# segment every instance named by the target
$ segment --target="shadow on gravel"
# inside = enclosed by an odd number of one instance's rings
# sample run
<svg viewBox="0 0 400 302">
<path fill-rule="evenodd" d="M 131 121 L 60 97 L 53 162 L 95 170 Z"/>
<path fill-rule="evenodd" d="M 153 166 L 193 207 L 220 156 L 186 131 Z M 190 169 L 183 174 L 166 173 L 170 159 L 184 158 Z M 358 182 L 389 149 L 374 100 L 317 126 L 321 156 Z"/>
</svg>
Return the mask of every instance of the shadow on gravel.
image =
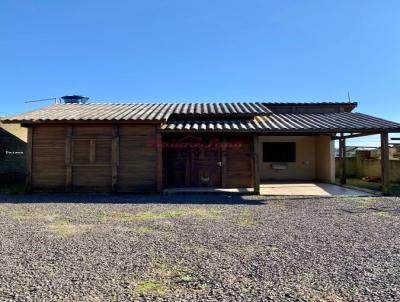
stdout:
<svg viewBox="0 0 400 302">
<path fill-rule="evenodd" d="M 364 208 L 360 208 L 346 209 L 342 209 L 342 211 L 347 213 L 350 214 L 357 214 L 371 212 L 376 212 L 395 213 L 400 213 L 400 209 L 398 208 L 379 207 L 366 207 Z"/>
<path fill-rule="evenodd" d="M 268 202 L 277 199 L 272 199 L 265 196 L 229 194 L 193 194 L 171 195 L 117 195 L 95 194 L 28 194 L 16 195 L 0 194 L 0 203 L 102 203 L 125 204 L 150 204 L 154 203 L 159 204 L 198 204 L 241 205 L 262 205 Z"/>
</svg>

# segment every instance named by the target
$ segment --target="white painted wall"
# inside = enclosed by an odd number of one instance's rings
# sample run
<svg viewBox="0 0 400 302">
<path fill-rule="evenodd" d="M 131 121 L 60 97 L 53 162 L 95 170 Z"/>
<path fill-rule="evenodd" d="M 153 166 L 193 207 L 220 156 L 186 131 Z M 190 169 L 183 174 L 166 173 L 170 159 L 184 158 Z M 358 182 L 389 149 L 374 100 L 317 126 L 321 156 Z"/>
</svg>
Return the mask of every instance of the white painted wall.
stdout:
<svg viewBox="0 0 400 302">
<path fill-rule="evenodd" d="M 334 158 L 335 152 L 334 141 L 329 138 L 331 137 L 324 135 L 320 135 L 315 137 L 316 157 L 316 179 L 322 182 L 335 183 L 335 156 Z"/>
<path fill-rule="evenodd" d="M 259 141 L 259 153 L 260 177 L 262 182 L 275 181 L 314 181 L 318 180 L 324 182 L 334 182 L 335 177 L 334 142 L 327 136 L 322 135 L 320 136 L 260 136 Z M 296 163 L 287 163 L 287 169 L 283 170 L 276 170 L 272 168 L 272 162 L 263 162 L 262 153 L 262 148 L 263 142 L 296 142 Z"/>
</svg>

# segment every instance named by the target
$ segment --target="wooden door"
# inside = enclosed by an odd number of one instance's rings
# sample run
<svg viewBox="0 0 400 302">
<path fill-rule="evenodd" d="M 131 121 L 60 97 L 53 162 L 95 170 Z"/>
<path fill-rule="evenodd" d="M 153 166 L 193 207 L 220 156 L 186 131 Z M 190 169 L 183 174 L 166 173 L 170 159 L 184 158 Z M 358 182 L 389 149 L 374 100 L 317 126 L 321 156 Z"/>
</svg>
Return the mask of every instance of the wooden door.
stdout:
<svg viewBox="0 0 400 302">
<path fill-rule="evenodd" d="M 185 187 L 190 186 L 189 176 L 190 174 L 190 149 L 167 149 L 164 153 L 164 166 L 166 170 L 165 178 L 167 187 Z"/>
<path fill-rule="evenodd" d="M 222 164 L 221 159 L 221 150 L 218 148 L 196 148 L 191 150 L 191 186 L 198 187 L 221 187 L 221 168 Z"/>
</svg>

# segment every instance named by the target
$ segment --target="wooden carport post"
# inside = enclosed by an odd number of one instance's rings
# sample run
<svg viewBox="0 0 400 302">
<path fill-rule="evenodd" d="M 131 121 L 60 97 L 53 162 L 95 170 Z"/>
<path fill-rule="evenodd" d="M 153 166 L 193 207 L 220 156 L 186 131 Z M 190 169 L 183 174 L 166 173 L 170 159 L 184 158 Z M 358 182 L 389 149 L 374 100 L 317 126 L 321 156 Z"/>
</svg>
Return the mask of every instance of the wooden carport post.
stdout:
<svg viewBox="0 0 400 302">
<path fill-rule="evenodd" d="M 260 167 L 259 158 L 259 137 L 257 134 L 253 136 L 253 147 L 252 166 L 253 180 L 254 194 L 260 194 L 260 180 L 259 165 Z"/>
<path fill-rule="evenodd" d="M 389 157 L 388 134 L 387 132 L 383 132 L 382 134 L 381 132 L 381 155 L 382 187 L 382 191 L 384 194 L 388 194 L 390 190 L 390 178 L 389 163 L 390 165 Z"/>
<path fill-rule="evenodd" d="M 339 146 L 340 164 L 341 169 L 340 178 L 340 182 L 341 184 L 345 184 L 347 183 L 346 178 L 346 144 L 345 140 L 344 135 L 342 132 L 339 141 Z"/>
</svg>

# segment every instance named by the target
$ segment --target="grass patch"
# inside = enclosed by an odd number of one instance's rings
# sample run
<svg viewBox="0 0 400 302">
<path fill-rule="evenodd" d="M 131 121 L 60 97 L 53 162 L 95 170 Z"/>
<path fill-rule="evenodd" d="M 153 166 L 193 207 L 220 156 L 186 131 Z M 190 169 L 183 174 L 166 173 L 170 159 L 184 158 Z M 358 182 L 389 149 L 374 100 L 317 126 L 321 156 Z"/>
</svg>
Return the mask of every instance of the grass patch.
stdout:
<svg viewBox="0 0 400 302">
<path fill-rule="evenodd" d="M 189 282 L 193 281 L 193 277 L 189 274 L 187 273 L 183 273 L 179 275 L 180 280 L 184 282 Z"/>
<path fill-rule="evenodd" d="M 12 219 L 20 221 L 30 220 L 34 218 L 31 214 L 21 213 L 14 213 L 11 215 Z"/>
<path fill-rule="evenodd" d="M 257 223 L 257 221 L 250 219 L 238 219 L 240 220 L 235 220 L 234 223 L 239 225 L 246 226 L 256 225 Z"/>
<path fill-rule="evenodd" d="M 193 277 L 190 269 L 184 266 L 172 266 L 166 263 L 162 263 L 158 265 L 158 267 L 155 272 L 156 274 L 159 278 L 172 280 L 174 279 L 179 282 L 188 282 L 193 281 Z"/>
<path fill-rule="evenodd" d="M 245 209 L 236 213 L 235 217 L 231 219 L 230 220 L 231 223 L 243 226 L 249 226 L 258 224 L 258 222 L 257 221 L 253 219 L 253 212 L 249 209 Z"/>
<path fill-rule="evenodd" d="M 223 211 L 222 210 L 212 209 L 197 209 L 195 210 L 191 210 L 187 212 L 188 216 L 192 216 L 201 218 L 214 219 L 221 219 L 225 218 L 222 215 Z"/>
<path fill-rule="evenodd" d="M 393 216 L 387 212 L 381 211 L 380 211 L 375 214 L 375 215 L 382 218 L 392 218 Z"/>
<path fill-rule="evenodd" d="M 356 187 L 363 188 L 376 191 L 381 191 L 381 188 L 382 184 L 380 183 L 363 181 L 362 179 L 356 178 L 347 178 L 347 184 Z M 390 187 L 389 195 L 396 196 L 400 196 L 400 184 L 391 183 L 391 189 Z M 336 177 L 336 183 L 340 185 L 340 179 Z"/>
<path fill-rule="evenodd" d="M 358 197 L 353 199 L 351 200 L 353 200 L 358 204 L 364 207 L 370 206 L 379 201 L 378 198 L 372 197 Z"/>
<path fill-rule="evenodd" d="M 190 216 L 203 218 L 216 219 L 221 219 L 224 217 L 221 215 L 222 211 L 221 210 L 209 209 L 196 209 L 194 210 L 180 210 L 160 212 L 159 213 L 153 212 L 141 212 L 137 213 L 121 212 L 115 212 L 107 213 L 103 211 L 98 211 L 96 214 L 96 218 L 100 220 L 111 220 L 132 221 L 166 219 L 171 219 L 186 216 Z"/>
<path fill-rule="evenodd" d="M 268 202 L 267 204 L 270 208 L 277 209 L 285 209 L 288 207 L 282 202 L 278 201 L 274 201 L 272 202 Z M 282 198 L 282 200 L 287 200 L 286 196 L 285 198 Z"/>
<path fill-rule="evenodd" d="M 252 214 L 252 211 L 249 209 L 244 209 L 240 211 L 240 214 L 243 215 L 248 216 Z"/>
<path fill-rule="evenodd" d="M 105 219 L 107 215 L 106 212 L 105 212 L 101 210 L 96 213 L 96 218 L 100 220 Z"/>
<path fill-rule="evenodd" d="M 71 224 L 69 221 L 65 220 L 58 220 L 49 224 L 48 227 L 49 231 L 57 235 L 64 236 L 71 236 L 79 234 L 84 232 L 87 231 L 90 226 L 88 225 L 79 225 Z"/>
<path fill-rule="evenodd" d="M 11 218 L 15 220 L 22 221 L 37 219 L 43 220 L 52 221 L 57 218 L 58 215 L 54 214 L 50 214 L 34 213 L 27 213 L 15 212 L 11 214 Z"/>
<path fill-rule="evenodd" d="M 174 288 L 174 290 L 179 290 L 179 284 L 183 285 L 181 284 L 192 282 L 194 278 L 191 273 L 191 270 L 185 267 L 177 266 L 172 266 L 167 263 L 159 263 L 153 273 L 153 279 L 141 280 L 137 281 L 134 288 L 135 292 L 143 296 L 154 296 L 163 297 Z"/>
<path fill-rule="evenodd" d="M 126 212 L 115 212 L 107 213 L 103 211 L 100 211 L 96 213 L 96 218 L 100 220 L 115 220 L 124 221 L 147 220 L 153 220 L 167 218 L 174 218 L 179 217 L 183 215 L 183 211 L 174 211 L 157 213 L 147 212 L 132 213 Z"/>
<path fill-rule="evenodd" d="M 181 249 L 185 252 L 194 252 L 196 254 L 205 254 L 209 252 L 210 250 L 207 246 L 199 244 L 194 244 L 196 245 L 187 245 L 182 247 Z"/>
<path fill-rule="evenodd" d="M 159 213 L 145 212 L 140 213 L 136 214 L 136 218 L 139 220 L 151 220 L 156 219 L 171 218 L 175 218 L 183 216 L 185 213 L 184 211 L 178 210 L 176 211 L 168 211 Z"/>
<path fill-rule="evenodd" d="M 139 294 L 144 296 L 149 295 L 163 297 L 167 293 L 168 289 L 168 287 L 164 284 L 155 280 L 141 280 L 143 281 L 139 281 L 135 287 L 135 291 Z"/>
<path fill-rule="evenodd" d="M 159 230 L 157 230 L 153 228 L 144 226 L 142 226 L 138 227 L 132 228 L 133 231 L 140 234 L 145 234 L 154 233 L 158 231 Z"/>
</svg>

